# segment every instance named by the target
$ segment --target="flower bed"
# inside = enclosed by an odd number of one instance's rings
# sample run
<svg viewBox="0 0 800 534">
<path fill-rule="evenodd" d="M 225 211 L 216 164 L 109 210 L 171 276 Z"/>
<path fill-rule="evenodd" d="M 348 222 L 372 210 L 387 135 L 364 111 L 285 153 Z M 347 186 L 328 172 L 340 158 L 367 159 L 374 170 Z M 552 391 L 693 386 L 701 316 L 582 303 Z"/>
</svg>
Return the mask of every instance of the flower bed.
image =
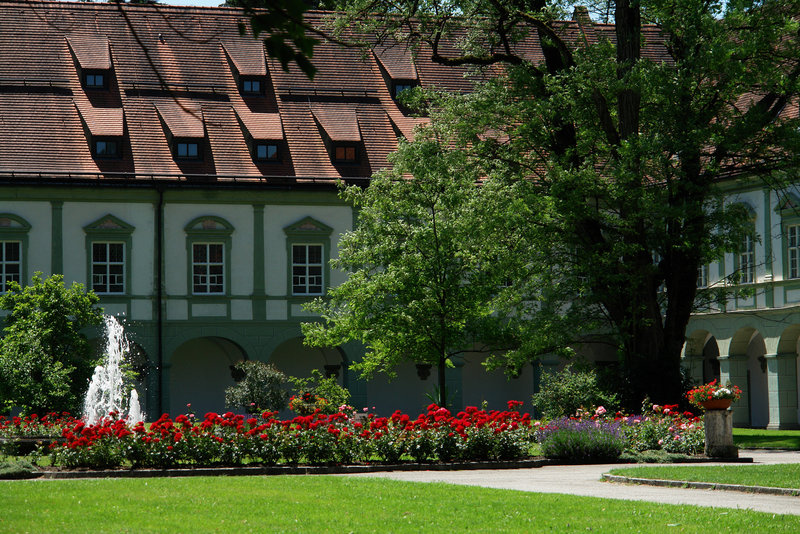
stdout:
<svg viewBox="0 0 800 534">
<path fill-rule="evenodd" d="M 324 414 L 319 411 L 283 421 L 276 418 L 277 412 L 265 412 L 259 416 L 208 413 L 200 420 L 189 414 L 171 418 L 166 414 L 149 425 L 140 423 L 132 428 L 123 420 L 110 417 L 92 426 L 67 414 L 49 414 L 44 417 L 0 418 L 0 437 L 36 436 L 61 439 L 48 447 L 52 465 L 67 468 L 107 468 L 130 467 L 165 468 L 185 467 L 296 464 L 320 465 L 366 463 L 482 461 L 502 461 L 528 458 L 537 439 L 545 456 L 566 461 L 611 461 L 623 450 L 641 451 L 654 449 L 686 454 L 702 453 L 704 437 L 702 420 L 690 413 L 676 412 L 676 406 L 654 406 L 652 411 L 640 416 L 606 413 L 603 408 L 542 424 L 532 421 L 529 414 L 518 413 L 520 401 L 510 401 L 507 411 L 487 411 L 472 407 L 456 414 L 433 404 L 415 419 L 398 411 L 389 417 L 366 416 L 347 413 Z"/>
<path fill-rule="evenodd" d="M 652 450 L 663 450 L 667 452 L 693 455 L 702 453 L 704 448 L 704 431 L 703 420 L 690 412 L 679 412 L 676 405 L 653 405 L 651 411 L 641 415 L 632 416 L 620 413 L 608 414 L 602 406 L 591 412 L 580 412 L 574 417 L 557 419 L 540 426 L 536 433 L 537 441 L 542 444 L 542 452 L 546 457 L 572 461 L 608 461 L 619 457 L 623 450 L 639 451 Z"/>
<path fill-rule="evenodd" d="M 141 423 L 130 429 L 123 420 L 106 419 L 93 426 L 77 420 L 63 430 L 64 444 L 56 444 L 50 448 L 53 465 L 74 468 L 78 467 L 111 468 L 123 466 L 164 468 L 218 465 L 233 466 L 255 463 L 265 465 L 306 463 L 311 465 L 342 464 L 365 462 L 395 463 L 407 457 L 417 462 L 491 460 L 510 460 L 528 457 L 533 438 L 530 416 L 513 411 L 486 411 L 471 407 L 453 416 L 449 410 L 432 405 L 414 420 L 398 411 L 388 418 L 370 415 L 364 424 L 343 413 L 327 415 L 318 412 L 284 421 L 277 420 L 274 412 L 265 412 L 258 418 L 228 413 L 221 415 L 211 412 L 198 422 L 189 415 L 180 415 L 173 420 L 166 414 L 147 427 Z"/>
</svg>

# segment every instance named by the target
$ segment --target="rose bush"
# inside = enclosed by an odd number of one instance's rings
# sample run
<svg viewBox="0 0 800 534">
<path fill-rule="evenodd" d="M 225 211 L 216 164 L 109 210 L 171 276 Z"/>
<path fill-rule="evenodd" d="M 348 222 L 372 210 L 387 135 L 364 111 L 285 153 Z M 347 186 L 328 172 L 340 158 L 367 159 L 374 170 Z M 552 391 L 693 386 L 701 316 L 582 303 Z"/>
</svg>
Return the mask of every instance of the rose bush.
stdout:
<svg viewBox="0 0 800 534">
<path fill-rule="evenodd" d="M 125 421 L 111 416 L 91 426 L 67 414 L 5 418 L 0 416 L 0 437 L 47 436 L 61 438 L 48 448 L 53 466 L 103 468 L 127 466 L 156 468 L 254 464 L 265 465 L 306 463 L 316 465 L 362 463 L 432 462 L 513 460 L 528 457 L 538 436 L 545 454 L 560 457 L 545 446 L 551 427 L 614 427 L 623 440 L 625 450 L 640 451 L 655 449 L 687 454 L 697 454 L 703 451 L 704 433 L 702 419 L 688 412 L 678 412 L 675 406 L 654 406 L 645 414 L 633 416 L 608 412 L 601 406 L 565 419 L 576 423 L 533 422 L 529 414 L 519 413 L 520 401 L 509 401 L 508 410 L 490 411 L 469 407 L 455 414 L 432 403 L 425 412 L 413 418 L 398 411 L 388 417 L 352 413 L 351 409 L 330 414 L 317 411 L 287 420 L 277 420 L 277 412 L 264 412 L 258 416 L 208 413 L 201 420 L 190 413 L 173 418 L 165 414 L 149 425 L 140 423 L 130 428 Z M 578 450 L 600 441 L 591 436 L 584 439 L 586 431 L 577 436 L 560 436 L 562 449 Z"/>
<path fill-rule="evenodd" d="M 115 467 L 124 466 L 160 468 L 217 465 L 240 465 L 254 463 L 265 465 L 306 463 L 316 465 L 377 461 L 385 463 L 395 463 L 406 457 L 419 462 L 439 461 L 510 460 L 529 456 L 533 438 L 530 415 L 514 411 L 485 411 L 471 406 L 454 416 L 449 410 L 433 404 L 415 419 L 398 411 L 388 417 L 377 417 L 370 413 L 364 423 L 345 413 L 324 414 L 319 411 L 284 421 L 276 419 L 277 412 L 263 412 L 259 418 L 229 413 L 222 414 L 209 413 L 199 422 L 190 414 L 177 416 L 173 421 L 166 413 L 148 426 L 141 422 L 130 429 L 124 420 L 107 418 L 93 426 L 74 419 L 65 422 L 62 432 L 64 443 L 53 443 L 50 448 L 53 465 L 68 467 Z"/>
</svg>

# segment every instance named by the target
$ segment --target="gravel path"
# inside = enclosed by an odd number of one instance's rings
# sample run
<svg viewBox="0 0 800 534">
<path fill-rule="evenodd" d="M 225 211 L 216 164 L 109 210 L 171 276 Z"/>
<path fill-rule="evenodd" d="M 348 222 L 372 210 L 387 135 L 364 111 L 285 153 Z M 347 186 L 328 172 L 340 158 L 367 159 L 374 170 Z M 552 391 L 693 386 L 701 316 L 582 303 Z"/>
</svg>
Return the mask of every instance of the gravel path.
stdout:
<svg viewBox="0 0 800 534">
<path fill-rule="evenodd" d="M 539 468 L 500 470 L 382 472 L 345 475 L 340 476 L 377 477 L 418 482 L 439 482 L 544 493 L 556 493 L 617 499 L 647 501 L 663 503 L 746 509 L 771 513 L 800 515 L 800 497 L 766 495 L 727 491 L 660 487 L 602 482 L 601 475 L 614 468 L 631 466 L 636 464 L 612 464 L 608 465 L 549 466 Z M 772 451 L 748 451 L 740 451 L 740 457 L 753 457 L 753 464 L 800 463 L 800 452 Z"/>
</svg>

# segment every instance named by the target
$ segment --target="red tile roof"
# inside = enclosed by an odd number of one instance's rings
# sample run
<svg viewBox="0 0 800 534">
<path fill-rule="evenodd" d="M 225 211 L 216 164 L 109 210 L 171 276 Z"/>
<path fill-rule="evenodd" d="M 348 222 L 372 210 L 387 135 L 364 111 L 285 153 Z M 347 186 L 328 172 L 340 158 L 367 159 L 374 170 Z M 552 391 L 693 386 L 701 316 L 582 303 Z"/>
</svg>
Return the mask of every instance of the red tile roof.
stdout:
<svg viewBox="0 0 800 534">
<path fill-rule="evenodd" d="M 239 25 L 247 18 L 237 9 L 123 5 L 133 29 L 127 25 L 116 4 L 12 1 L 0 2 L 0 180 L 13 173 L 94 173 L 111 177 L 121 172 L 138 177 L 172 180 L 186 174 L 212 174 L 220 181 L 286 177 L 298 180 L 367 177 L 387 164 L 387 156 L 396 148 L 398 135 L 411 137 L 415 126 L 427 120 L 406 116 L 391 97 L 391 80 L 418 80 L 421 85 L 469 92 L 472 83 L 465 68 L 445 67 L 428 61 L 425 49 L 414 58 L 404 46 L 382 46 L 365 58 L 359 50 L 324 42 L 315 48 L 313 60 L 319 74 L 311 81 L 296 67 L 284 72 L 279 63 L 266 57 L 262 42 L 239 34 Z M 176 161 L 170 146 L 170 137 L 203 138 L 201 161 Z M 92 158 L 91 136 L 114 136 L 122 138 L 122 157 L 117 161 Z M 256 162 L 252 156 L 252 139 L 278 142 L 281 162 Z M 358 143 L 359 161 L 353 165 L 333 162 L 331 142 Z M 105 89 L 83 88 L 80 69 L 106 70 L 108 83 Z M 241 94 L 235 75 L 260 77 L 265 87 L 264 95 Z M 533 36 L 517 47 L 531 60 L 542 58 L 537 39 Z M 564 31 L 573 37 L 589 34 L 575 22 L 565 22 Z M 608 35 L 608 28 L 597 24 L 594 33 Z M 650 43 L 647 53 L 658 56 L 657 46 Z M 647 29 L 648 42 L 658 42 L 651 29 Z"/>
</svg>

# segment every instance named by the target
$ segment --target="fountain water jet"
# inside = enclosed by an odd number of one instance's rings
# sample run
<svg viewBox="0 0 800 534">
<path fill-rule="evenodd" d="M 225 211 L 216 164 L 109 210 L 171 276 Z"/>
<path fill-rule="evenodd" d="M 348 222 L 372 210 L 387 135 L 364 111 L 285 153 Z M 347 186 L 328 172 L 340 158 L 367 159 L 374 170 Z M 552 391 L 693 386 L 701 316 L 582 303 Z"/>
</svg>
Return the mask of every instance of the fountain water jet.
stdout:
<svg viewBox="0 0 800 534">
<path fill-rule="evenodd" d="M 137 390 L 131 389 L 130 398 L 125 400 L 125 379 L 123 369 L 124 359 L 130 348 L 122 326 L 115 317 L 106 315 L 104 319 L 106 342 L 103 363 L 95 368 L 84 402 L 83 417 L 88 424 L 94 424 L 108 416 L 110 412 L 116 412 L 120 418 L 127 417 L 129 425 L 133 425 L 145 419 L 139 403 Z"/>
</svg>

